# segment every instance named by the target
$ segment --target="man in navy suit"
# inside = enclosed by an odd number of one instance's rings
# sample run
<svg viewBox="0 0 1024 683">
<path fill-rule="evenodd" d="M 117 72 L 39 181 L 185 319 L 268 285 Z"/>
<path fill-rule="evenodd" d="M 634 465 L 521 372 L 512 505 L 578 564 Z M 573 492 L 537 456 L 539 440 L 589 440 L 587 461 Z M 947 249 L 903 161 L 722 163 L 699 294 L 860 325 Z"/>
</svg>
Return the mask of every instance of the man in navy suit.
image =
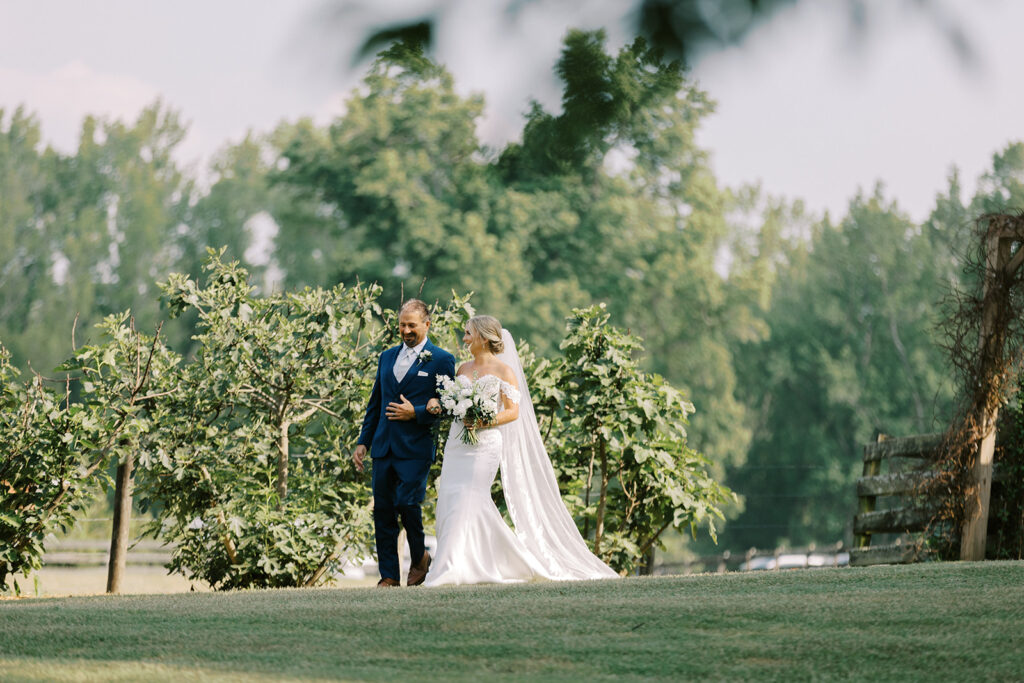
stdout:
<svg viewBox="0 0 1024 683">
<path fill-rule="evenodd" d="M 406 531 L 412 563 L 406 583 L 411 586 L 420 585 L 425 578 L 431 559 L 425 548 L 421 508 L 425 495 L 428 474 L 435 455 L 434 440 L 430 429 L 438 416 L 425 410 L 429 399 L 437 396 L 437 376 L 455 377 L 455 357 L 431 343 L 427 337 L 431 321 L 429 308 L 419 299 L 404 302 L 399 314 L 399 326 L 403 344 L 384 351 L 379 360 L 376 378 L 353 459 L 358 470 L 362 472 L 368 448 L 372 462 L 372 484 L 377 555 L 380 574 L 379 587 L 400 586 L 400 575 L 398 550 L 399 518 Z"/>
</svg>

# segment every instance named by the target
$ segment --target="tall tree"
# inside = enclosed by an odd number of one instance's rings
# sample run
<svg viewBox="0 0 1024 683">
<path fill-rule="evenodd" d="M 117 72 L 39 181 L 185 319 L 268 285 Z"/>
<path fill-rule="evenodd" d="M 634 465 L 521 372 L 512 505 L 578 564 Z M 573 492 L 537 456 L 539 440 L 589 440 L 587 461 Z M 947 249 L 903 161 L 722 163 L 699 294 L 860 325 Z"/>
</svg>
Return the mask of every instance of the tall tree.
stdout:
<svg viewBox="0 0 1024 683">
<path fill-rule="evenodd" d="M 143 111 L 133 124 L 85 119 L 77 153 L 64 156 L 48 148 L 40 152 L 39 131 L 33 119 L 17 111 L 0 136 L 5 202 L 0 211 L 0 239 L 12 241 L 12 248 L 3 252 L 1 271 L 9 278 L 10 303 L 0 313 L 0 338 L 10 345 L 15 364 L 30 362 L 47 372 L 70 352 L 72 322 L 79 318 L 78 330 L 86 336 L 104 316 L 131 308 L 140 326 L 152 327 L 157 312 L 152 287 L 156 277 L 166 273 L 178 257 L 173 240 L 185 218 L 192 188 L 177 168 L 171 154 L 186 132 L 175 115 L 158 102 Z"/>
<path fill-rule="evenodd" d="M 481 100 L 456 96 L 449 73 L 424 57 L 422 46 L 398 43 L 379 56 L 362 87 L 349 99 L 346 114 L 324 131 L 305 121 L 284 132 L 282 169 L 274 177 L 306 207 L 279 218 L 279 254 L 290 283 L 331 284 L 358 278 L 382 283 L 387 303 L 396 303 L 402 287 L 416 292 L 426 277 L 428 298 L 455 291 L 474 291 L 474 305 L 498 316 L 542 353 L 551 353 L 571 308 L 605 300 L 613 321 L 642 336 L 651 352 L 649 367 L 687 390 L 697 406 L 691 432 L 693 442 L 715 459 L 741 460 L 749 438 L 744 406 L 736 400 L 731 351 L 735 337 L 747 340 L 764 332 L 757 319 L 762 292 L 739 273 L 753 262 L 745 257 L 736 259 L 737 287 L 715 267 L 718 254 L 729 246 L 729 195 L 718 188 L 704 152 L 695 142 L 695 130 L 714 107 L 705 93 L 688 80 L 681 63 L 667 60 L 641 40 L 609 55 L 603 32 L 570 32 L 556 69 L 564 84 L 562 112 L 554 115 L 535 104 L 527 118 L 522 139 L 490 161 L 474 136 Z"/>
<path fill-rule="evenodd" d="M 317 220 L 283 220 L 277 243 L 288 284 L 304 283 L 309 273 L 327 273 L 328 284 L 360 280 L 382 284 L 386 303 L 398 303 L 403 287 L 407 296 L 416 293 L 426 278 L 425 299 L 446 298 L 451 291 L 474 291 L 489 300 L 496 299 L 516 274 L 516 248 L 501 243 L 487 231 L 488 187 L 479 155 L 483 154 L 474 128 L 484 106 L 480 97 L 463 98 L 456 93 L 450 74 L 424 57 L 419 47 L 399 43 L 380 55 L 360 88 L 347 102 L 347 112 L 324 132 L 307 123 L 296 126 L 282 156 L 286 167 L 276 178 L 317 207 Z"/>
<path fill-rule="evenodd" d="M 528 119 L 521 144 L 509 145 L 496 165 L 516 196 L 536 198 L 545 206 L 546 220 L 512 226 L 526 245 L 527 282 L 580 299 L 606 301 L 613 320 L 642 336 L 650 353 L 649 367 L 686 389 L 697 407 L 690 431 L 692 443 L 716 460 L 741 460 L 749 438 L 743 407 L 734 397 L 736 385 L 730 349 L 733 338 L 758 336 L 756 295 L 745 285 L 737 288 L 716 266 L 716 258 L 728 246 L 729 226 L 725 217 L 730 197 L 720 189 L 694 136 L 703 118 L 713 111 L 711 99 L 688 79 L 681 64 L 667 59 L 639 39 L 614 56 L 606 54 L 604 33 L 572 31 L 556 69 L 565 84 L 561 114 L 553 115 L 535 105 Z M 554 338 L 555 321 L 533 318 L 534 338 Z"/>
<path fill-rule="evenodd" d="M 976 193 L 970 205 L 972 216 L 988 213 L 997 213 L 1024 210 L 1024 142 L 1011 142 L 1002 150 L 993 155 L 992 168 L 984 173 L 979 180 Z"/>
<path fill-rule="evenodd" d="M 0 306 L 0 339 L 10 351 L 12 365 L 24 368 L 26 361 L 33 360 L 40 369 L 47 371 L 55 364 L 61 353 L 69 350 L 70 317 L 54 315 L 54 307 L 60 297 L 59 289 L 66 278 L 67 262 L 60 253 L 53 250 L 52 226 L 55 210 L 62 197 L 55 178 L 57 155 L 51 150 L 40 151 L 41 137 L 38 120 L 19 108 L 7 115 L 0 109 L 0 186 L 3 200 L 0 204 L 0 286 L 4 292 Z"/>
<path fill-rule="evenodd" d="M 851 202 L 847 217 L 837 226 L 825 220 L 814 234 L 808 250 L 794 252 L 781 274 L 769 316 L 770 337 L 740 353 L 740 372 L 758 420 L 747 464 L 730 472 L 727 483 L 746 497 L 746 509 L 722 535 L 731 547 L 780 543 L 832 542 L 845 536 L 855 505 L 853 482 L 859 474 L 861 447 L 878 432 L 906 435 L 941 429 L 948 417 L 953 388 L 935 337 L 934 323 L 945 271 L 936 265 L 943 246 L 915 225 L 877 190 L 871 197 L 858 196 Z"/>
</svg>

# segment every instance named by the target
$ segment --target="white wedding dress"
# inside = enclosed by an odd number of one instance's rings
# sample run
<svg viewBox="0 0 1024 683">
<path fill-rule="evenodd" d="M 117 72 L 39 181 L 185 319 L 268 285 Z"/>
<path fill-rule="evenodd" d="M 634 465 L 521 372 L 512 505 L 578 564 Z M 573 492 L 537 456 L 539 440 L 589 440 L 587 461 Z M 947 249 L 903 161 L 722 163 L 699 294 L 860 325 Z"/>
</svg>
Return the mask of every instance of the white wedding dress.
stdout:
<svg viewBox="0 0 1024 683">
<path fill-rule="evenodd" d="M 491 374 L 477 379 L 500 402 L 502 394 L 519 404 L 519 419 L 501 427 L 478 430 L 479 444 L 465 445 L 460 438 L 462 425 L 457 421 L 452 425 L 444 451 L 436 511 L 437 552 L 425 581 L 426 586 L 487 583 L 513 583 L 534 580 L 575 580 L 615 578 L 619 575 L 590 552 L 561 499 L 553 470 L 542 441 L 519 358 L 510 334 L 503 329 L 504 352 L 498 358 L 512 367 L 521 391 Z M 491 498 L 491 486 L 500 468 L 504 495 L 516 531 L 507 525 Z"/>
</svg>

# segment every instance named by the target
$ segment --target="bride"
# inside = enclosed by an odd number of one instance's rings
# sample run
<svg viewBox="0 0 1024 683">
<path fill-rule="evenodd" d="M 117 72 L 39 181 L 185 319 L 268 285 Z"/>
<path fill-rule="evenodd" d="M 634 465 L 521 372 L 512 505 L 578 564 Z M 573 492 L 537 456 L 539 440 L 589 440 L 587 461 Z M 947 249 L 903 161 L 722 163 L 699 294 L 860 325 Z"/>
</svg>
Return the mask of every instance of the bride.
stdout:
<svg viewBox="0 0 1024 683">
<path fill-rule="evenodd" d="M 438 487 L 436 514 L 437 555 L 430 566 L 425 585 L 523 582 L 535 579 L 568 580 L 614 578 L 619 575 L 591 553 L 560 498 L 554 472 L 542 441 L 520 360 L 511 336 L 492 316 L 475 316 L 468 321 L 463 339 L 474 358 L 461 366 L 456 373 L 491 386 L 483 387 L 498 400 L 498 416 L 492 424 L 453 424 L 447 440 Z M 505 501 L 515 528 L 514 532 L 505 522 L 491 498 L 491 485 L 500 466 Z M 468 446 L 458 437 L 463 428 L 475 431 L 479 442 Z M 441 412 L 439 402 L 433 398 L 426 408 L 434 414 Z"/>
</svg>

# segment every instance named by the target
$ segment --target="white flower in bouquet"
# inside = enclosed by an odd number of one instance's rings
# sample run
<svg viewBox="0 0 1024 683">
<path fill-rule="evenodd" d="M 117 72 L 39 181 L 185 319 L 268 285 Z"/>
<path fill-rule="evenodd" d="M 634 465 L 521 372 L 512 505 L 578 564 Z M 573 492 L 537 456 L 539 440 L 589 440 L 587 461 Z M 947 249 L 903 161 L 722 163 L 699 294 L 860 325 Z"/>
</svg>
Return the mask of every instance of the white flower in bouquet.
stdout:
<svg viewBox="0 0 1024 683">
<path fill-rule="evenodd" d="M 465 428 L 465 424 L 478 423 L 492 423 L 497 416 L 497 385 L 489 381 L 489 377 L 475 382 L 464 375 L 459 375 L 454 380 L 445 376 L 438 376 L 439 399 L 445 414 L 463 422 L 462 441 L 467 444 L 476 444 L 479 440 L 474 430 Z"/>
</svg>

